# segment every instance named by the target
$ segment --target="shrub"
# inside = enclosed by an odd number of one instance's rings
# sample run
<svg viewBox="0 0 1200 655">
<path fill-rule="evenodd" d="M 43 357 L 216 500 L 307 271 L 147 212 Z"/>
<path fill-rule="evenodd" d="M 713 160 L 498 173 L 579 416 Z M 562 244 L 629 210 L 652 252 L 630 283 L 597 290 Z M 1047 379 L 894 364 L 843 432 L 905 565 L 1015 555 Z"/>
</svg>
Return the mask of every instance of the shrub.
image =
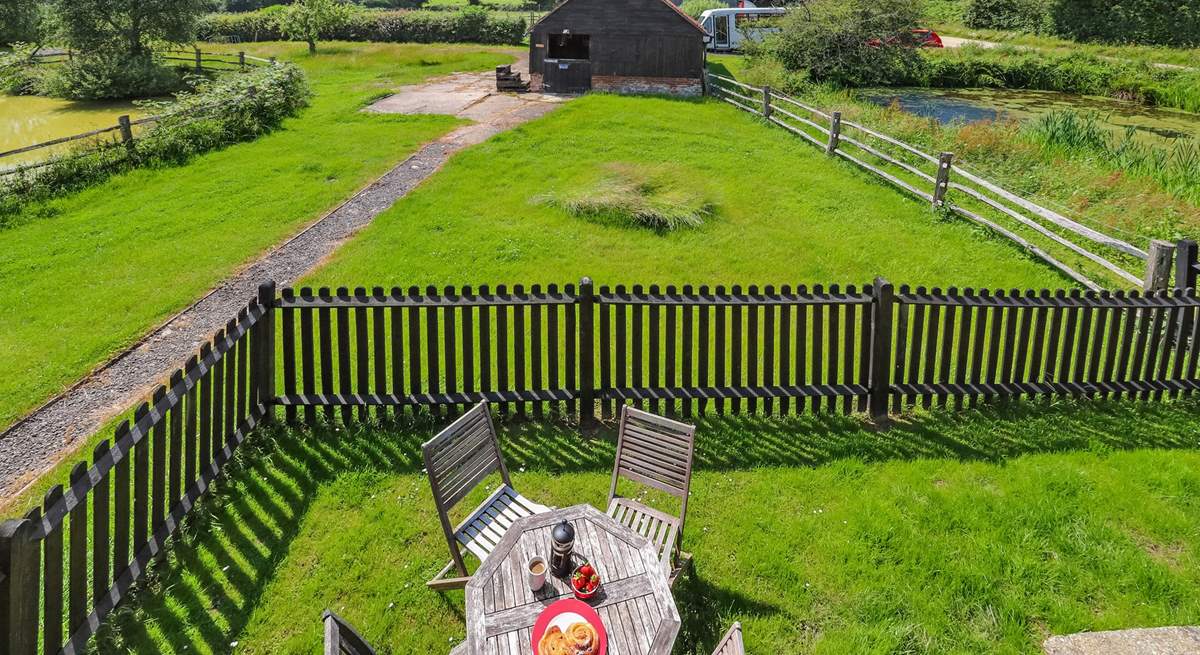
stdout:
<svg viewBox="0 0 1200 655">
<path fill-rule="evenodd" d="M 7 176 L 0 188 L 0 227 L 4 227 L 21 206 L 29 202 L 48 198 L 95 184 L 113 174 L 139 166 L 179 164 L 196 154 L 254 138 L 278 126 L 284 118 L 293 114 L 307 103 L 309 88 L 301 70 L 294 65 L 283 64 L 253 69 L 244 73 L 233 73 L 210 80 L 201 80 L 193 91 L 180 93 L 176 100 L 144 103 L 148 111 L 163 117 L 135 140 L 131 149 L 119 144 L 102 146 L 98 149 L 68 153 L 51 159 L 48 165 Z"/>
<path fill-rule="evenodd" d="M 680 7 L 681 10 L 693 18 L 698 20 L 703 12 L 710 9 L 716 9 L 728 7 L 727 3 L 720 0 L 686 0 Z"/>
<path fill-rule="evenodd" d="M 1200 3 L 1195 0 L 1123 0 L 1117 3 L 1110 0 L 1053 0 L 1051 11 L 1056 31 L 1059 36 L 1082 41 L 1096 40 L 1105 42 L 1155 44 L 1178 46 L 1200 45 Z"/>
<path fill-rule="evenodd" d="M 356 11 L 350 14 L 347 21 L 336 29 L 320 32 L 319 39 L 324 40 L 395 42 L 468 42 L 488 44 L 518 44 L 525 38 L 525 20 L 484 9 L 468 7 L 456 12 L 408 11 Z M 280 40 L 284 37 L 275 18 L 260 11 L 241 14 L 211 14 L 202 21 L 198 35 L 201 40 L 232 39 L 243 41 Z"/>
<path fill-rule="evenodd" d="M 8 52 L 0 52 L 0 93 L 12 95 L 30 95 L 36 93 L 41 77 L 42 70 L 30 58 L 34 47 L 19 44 Z"/>
<path fill-rule="evenodd" d="M 910 69 L 920 63 L 916 50 L 912 47 L 910 30 L 918 25 L 922 17 L 920 3 L 916 0 L 814 0 L 807 11 L 790 12 L 781 23 L 781 31 L 768 39 L 762 47 L 791 71 L 806 70 L 814 81 L 857 86 L 879 84 L 911 74 Z"/>
<path fill-rule="evenodd" d="M 38 94 L 74 99 L 91 100 L 169 95 L 183 87 L 183 78 L 175 69 L 165 66 L 151 55 L 132 57 L 119 53 L 103 51 L 78 55 L 70 61 L 55 66 L 45 74 L 37 85 Z"/>
<path fill-rule="evenodd" d="M 1009 30 L 1037 33 L 1052 31 L 1048 0 L 970 0 L 963 13 L 962 21 L 969 27 L 986 29 Z"/>
</svg>

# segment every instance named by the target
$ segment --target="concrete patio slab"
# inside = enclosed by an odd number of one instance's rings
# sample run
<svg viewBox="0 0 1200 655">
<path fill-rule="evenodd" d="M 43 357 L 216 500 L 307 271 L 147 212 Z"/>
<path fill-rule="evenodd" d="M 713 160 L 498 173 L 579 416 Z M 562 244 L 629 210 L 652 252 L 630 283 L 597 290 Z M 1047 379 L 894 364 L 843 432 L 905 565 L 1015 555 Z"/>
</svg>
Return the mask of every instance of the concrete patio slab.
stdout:
<svg viewBox="0 0 1200 655">
<path fill-rule="evenodd" d="M 1155 628 L 1079 633 L 1070 635 L 1049 637 L 1043 645 L 1046 655 L 1195 655 L 1200 653 L 1200 627 L 1161 627 Z"/>
</svg>

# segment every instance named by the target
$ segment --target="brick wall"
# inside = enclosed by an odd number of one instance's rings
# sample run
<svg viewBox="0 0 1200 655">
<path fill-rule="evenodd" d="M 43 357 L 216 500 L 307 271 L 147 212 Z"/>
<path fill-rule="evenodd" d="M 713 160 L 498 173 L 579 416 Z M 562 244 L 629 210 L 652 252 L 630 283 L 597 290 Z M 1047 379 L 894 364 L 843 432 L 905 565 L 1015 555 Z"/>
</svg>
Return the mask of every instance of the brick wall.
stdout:
<svg viewBox="0 0 1200 655">
<path fill-rule="evenodd" d="M 701 80 L 697 78 L 672 78 L 613 76 L 594 76 L 592 78 L 593 90 L 626 94 L 666 94 L 682 96 L 697 96 L 703 93 Z M 543 90 L 543 76 L 539 73 L 530 73 L 530 91 L 539 92 Z"/>
</svg>

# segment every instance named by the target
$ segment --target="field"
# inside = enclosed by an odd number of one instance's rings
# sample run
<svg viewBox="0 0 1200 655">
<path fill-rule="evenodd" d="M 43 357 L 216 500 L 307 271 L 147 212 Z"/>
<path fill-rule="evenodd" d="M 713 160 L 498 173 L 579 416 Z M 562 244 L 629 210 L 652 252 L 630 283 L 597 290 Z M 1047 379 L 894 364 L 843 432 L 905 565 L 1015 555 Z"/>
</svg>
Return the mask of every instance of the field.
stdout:
<svg viewBox="0 0 1200 655">
<path fill-rule="evenodd" d="M 477 46 L 344 45 L 333 43 L 311 57 L 297 44 L 255 44 L 255 54 L 282 56 L 305 67 L 315 91 L 311 106 L 270 136 L 199 157 L 182 167 L 133 171 L 86 191 L 25 209 L 16 227 L 0 232 L 0 325 L 0 429 L 62 389 L 262 252 L 331 209 L 420 146 L 455 127 L 455 119 L 442 116 L 404 117 L 360 114 L 363 104 L 403 84 L 454 71 L 484 69 L 511 60 L 510 50 Z"/>
<path fill-rule="evenodd" d="M 826 653 L 1035 653 L 1047 634 L 1147 625 L 1193 624 L 1200 620 L 1200 542 L 1193 524 L 1200 501 L 1197 407 L 1190 401 L 1166 405 L 1034 404 L 949 415 L 918 415 L 883 433 L 867 430 L 854 417 L 712 418 L 700 421 L 697 463 L 684 547 L 695 554 L 696 572 L 676 589 L 685 625 L 676 652 L 709 652 L 725 626 L 738 619 L 745 625 L 749 652 Z M 464 638 L 461 591 L 438 595 L 423 586 L 447 558 L 426 478 L 420 472 L 418 445 L 446 422 L 436 420 L 398 427 L 261 434 L 244 453 L 235 471 L 136 603 L 122 610 L 100 641 L 109 650 L 175 653 L 227 652 L 264 653 L 312 652 L 321 641 L 319 614 L 328 607 L 350 620 L 383 652 L 444 652 Z M 501 442 L 517 487 L 533 499 L 560 506 L 584 502 L 603 508 L 613 453 L 613 433 L 582 441 L 571 429 L 555 423 L 523 423 L 502 428 Z"/>
<path fill-rule="evenodd" d="M 1200 406 L 1190 398 L 1158 404 L 1063 401 L 999 405 L 957 414 L 915 412 L 881 432 L 854 416 L 710 417 L 699 420 L 697 467 L 684 547 L 695 555 L 696 570 L 677 590 L 685 625 L 676 652 L 708 652 L 729 622 L 743 621 L 750 653 L 1034 652 L 1050 633 L 1200 622 L 1200 539 L 1193 520 L 1200 507 Z M 599 284 L 865 284 L 879 274 L 898 284 L 1003 288 L 1062 288 L 1068 282 L 1008 244 L 940 214 L 772 127 L 719 102 L 590 95 L 454 156 L 446 166 L 341 248 L 301 284 L 337 286 L 570 283 L 589 275 Z M 38 209 L 22 226 L 0 234 L 0 275 L 17 283 L 0 292 L 0 321 L 18 326 L 0 336 L 0 425 L 12 419 L 416 148 L 457 124 L 447 117 L 366 117 L 356 109 L 396 85 L 453 70 L 482 69 L 512 56 L 500 49 L 326 44 L 314 59 L 292 46 L 263 46 L 307 66 L 318 92 L 312 107 L 276 134 L 197 159 L 186 167 L 136 172 Z M 462 592 L 436 594 L 423 585 L 447 559 L 418 448 L 450 419 L 442 415 L 399 424 L 265 430 L 255 433 L 138 593 L 99 633 L 97 651 L 144 653 L 291 653 L 317 650 L 322 609 L 333 608 L 384 652 L 444 652 L 463 639 Z M 502 424 L 501 442 L 518 489 L 543 503 L 604 505 L 614 447 L 612 426 L 584 438 L 562 420 Z M 44 488 L 39 486 L 9 508 L 15 512 Z M 65 463 L 42 483 L 63 481 Z"/>
<path fill-rule="evenodd" d="M 575 282 L 586 274 L 598 284 L 759 284 L 868 283 L 876 274 L 909 284 L 1011 287 L 1058 287 L 1065 281 L 1011 248 L 959 223 L 941 221 L 931 210 L 772 128 L 719 103 L 594 95 L 573 101 L 545 117 L 456 155 L 444 169 L 362 231 L 304 283 L 333 286 Z M 656 203 L 674 209 L 707 209 L 702 225 L 664 232 L 629 223 L 625 206 L 632 202 Z M 569 208 L 597 201 L 613 210 L 581 215 Z"/>
</svg>

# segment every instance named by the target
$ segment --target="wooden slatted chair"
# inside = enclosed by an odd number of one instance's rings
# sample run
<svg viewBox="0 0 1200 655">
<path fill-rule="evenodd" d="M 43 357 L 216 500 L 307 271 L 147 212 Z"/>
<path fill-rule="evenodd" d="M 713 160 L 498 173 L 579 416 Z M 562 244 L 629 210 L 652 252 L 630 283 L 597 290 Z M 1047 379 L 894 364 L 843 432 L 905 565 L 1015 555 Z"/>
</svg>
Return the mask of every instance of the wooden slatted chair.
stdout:
<svg viewBox="0 0 1200 655">
<path fill-rule="evenodd" d="M 649 539 L 657 548 L 664 571 L 672 585 L 691 558 L 690 554 L 681 551 L 680 546 L 687 509 L 693 461 L 695 427 L 665 418 L 625 405 L 621 415 L 616 456 L 608 502 L 608 514 L 619 522 Z M 619 477 L 671 494 L 681 500 L 681 508 L 677 517 L 647 506 L 633 499 L 616 495 Z"/>
<path fill-rule="evenodd" d="M 430 481 L 433 496 L 452 559 L 427 585 L 438 590 L 464 588 L 470 577 L 463 557 L 463 549 L 475 555 L 481 561 L 485 560 L 507 530 L 516 519 L 548 511 L 547 507 L 529 500 L 514 490 L 503 459 L 492 419 L 486 403 L 481 402 L 422 446 L 424 462 Z M 451 527 L 449 512 L 485 478 L 498 471 L 504 483 L 455 527 Z M 446 577 L 452 569 L 457 569 L 458 577 Z"/>
<path fill-rule="evenodd" d="M 330 610 L 326 610 L 323 615 L 324 629 L 324 655 L 375 655 L 375 651 L 346 621 Z"/>
<path fill-rule="evenodd" d="M 718 644 L 716 648 L 713 652 L 713 655 L 745 655 L 745 651 L 742 636 L 742 631 L 740 622 L 735 622 L 730 628 Z"/>
</svg>

